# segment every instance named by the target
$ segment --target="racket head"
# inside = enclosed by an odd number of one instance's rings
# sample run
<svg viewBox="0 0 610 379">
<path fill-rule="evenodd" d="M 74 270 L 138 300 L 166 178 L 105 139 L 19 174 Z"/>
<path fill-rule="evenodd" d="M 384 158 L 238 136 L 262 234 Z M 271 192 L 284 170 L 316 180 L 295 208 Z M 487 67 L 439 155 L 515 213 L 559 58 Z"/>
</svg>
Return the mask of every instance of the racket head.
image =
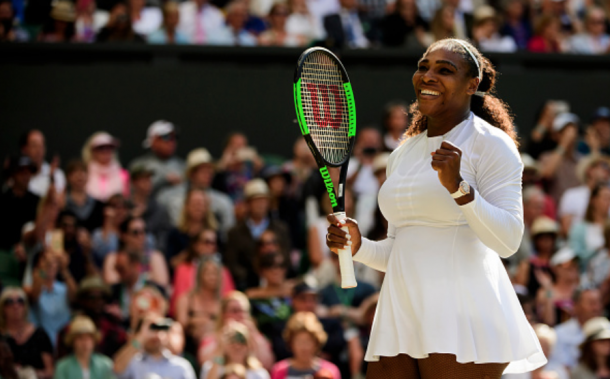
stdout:
<svg viewBox="0 0 610 379">
<path fill-rule="evenodd" d="M 356 127 L 356 113 L 353 93 L 347 72 L 339 59 L 330 51 L 321 47 L 313 47 L 303 52 L 298 61 L 294 77 L 294 95 L 297 118 L 303 135 L 319 166 L 340 167 L 348 162 L 355 141 Z"/>
</svg>

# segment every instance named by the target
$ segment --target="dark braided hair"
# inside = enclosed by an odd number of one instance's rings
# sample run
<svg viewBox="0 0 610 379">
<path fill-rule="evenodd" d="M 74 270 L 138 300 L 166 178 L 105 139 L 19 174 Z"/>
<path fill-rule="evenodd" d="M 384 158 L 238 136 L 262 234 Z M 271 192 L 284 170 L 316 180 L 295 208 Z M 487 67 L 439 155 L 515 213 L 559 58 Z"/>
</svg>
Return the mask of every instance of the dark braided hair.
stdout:
<svg viewBox="0 0 610 379">
<path fill-rule="evenodd" d="M 508 106 L 505 102 L 494 96 L 496 79 L 497 72 L 489 60 L 482 55 L 473 45 L 466 41 L 462 41 L 475 56 L 482 67 L 482 77 L 477 90 L 486 93 L 484 97 L 473 95 L 471 99 L 471 111 L 476 115 L 493 126 L 502 130 L 508 134 L 518 147 L 519 145 L 513 123 L 513 118 Z M 475 62 L 471 56 L 461 44 L 454 39 L 443 39 L 434 43 L 426 50 L 425 55 L 432 51 L 442 48 L 460 55 L 464 60 L 468 62 L 470 69 L 468 73 L 471 77 L 478 77 L 479 73 Z M 410 105 L 409 111 L 412 115 L 411 119 L 411 123 L 405 134 L 405 139 L 418 135 L 427 129 L 427 117 L 420 112 L 417 101 Z"/>
</svg>

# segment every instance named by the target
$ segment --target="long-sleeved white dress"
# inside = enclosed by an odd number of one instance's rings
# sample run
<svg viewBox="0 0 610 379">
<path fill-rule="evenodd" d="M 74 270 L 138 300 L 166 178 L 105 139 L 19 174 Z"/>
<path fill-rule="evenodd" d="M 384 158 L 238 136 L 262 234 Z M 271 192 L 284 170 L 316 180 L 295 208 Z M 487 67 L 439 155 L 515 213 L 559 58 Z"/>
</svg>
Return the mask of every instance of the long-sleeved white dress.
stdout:
<svg viewBox="0 0 610 379">
<path fill-rule="evenodd" d="M 442 136 L 428 137 L 426 131 L 407 140 L 390 155 L 387 171 L 387 180 L 381 188 L 378 198 L 380 208 L 389 223 L 388 238 L 378 243 L 365 239 L 353 259 L 386 273 L 365 359 L 374 362 L 381 356 L 393 356 L 403 353 L 418 359 L 427 357 L 429 353 L 455 353 L 458 362 L 503 363 L 510 362 L 504 373 L 520 373 L 530 371 L 545 364 L 546 360 L 536 336 L 525 316 L 500 258 L 509 256 L 517 250 L 523 234 L 523 210 L 521 190 L 522 163 L 516 146 L 507 134 L 471 113 L 470 117 Z M 444 139 L 462 149 L 461 174 L 475 192 L 475 200 L 460 207 L 441 184 L 437 172 L 431 168 L 431 153 L 440 147 Z"/>
</svg>

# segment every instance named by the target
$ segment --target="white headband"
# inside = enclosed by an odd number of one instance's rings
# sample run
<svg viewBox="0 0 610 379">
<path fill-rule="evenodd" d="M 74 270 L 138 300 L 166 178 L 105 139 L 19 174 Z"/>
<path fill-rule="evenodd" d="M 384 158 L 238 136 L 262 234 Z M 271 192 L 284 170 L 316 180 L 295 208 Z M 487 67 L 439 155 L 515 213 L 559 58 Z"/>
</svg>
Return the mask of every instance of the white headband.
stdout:
<svg viewBox="0 0 610 379">
<path fill-rule="evenodd" d="M 458 39 L 453 40 L 463 46 L 466 51 L 467 51 L 474 61 L 477 67 L 479 83 L 479 85 L 482 79 L 482 71 L 479 63 L 476 57 L 462 40 Z M 475 95 L 482 97 L 486 95 L 486 92 L 481 91 L 477 91 L 476 90 Z"/>
</svg>

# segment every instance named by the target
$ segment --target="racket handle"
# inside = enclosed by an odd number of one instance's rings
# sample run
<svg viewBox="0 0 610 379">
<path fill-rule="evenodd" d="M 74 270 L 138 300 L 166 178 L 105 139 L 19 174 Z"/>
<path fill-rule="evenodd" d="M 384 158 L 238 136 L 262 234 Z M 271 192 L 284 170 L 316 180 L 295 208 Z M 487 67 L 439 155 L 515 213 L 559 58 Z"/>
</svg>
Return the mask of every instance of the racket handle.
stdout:
<svg viewBox="0 0 610 379">
<path fill-rule="evenodd" d="M 341 284 L 342 288 L 353 288 L 357 286 L 354 269 L 351 247 L 349 246 L 345 249 L 339 249 L 338 252 L 340 266 L 341 278 Z M 334 215 L 339 221 L 347 219 L 345 212 L 339 212 L 334 214 Z M 349 232 L 347 226 L 343 226 L 341 229 L 347 233 Z"/>
</svg>

